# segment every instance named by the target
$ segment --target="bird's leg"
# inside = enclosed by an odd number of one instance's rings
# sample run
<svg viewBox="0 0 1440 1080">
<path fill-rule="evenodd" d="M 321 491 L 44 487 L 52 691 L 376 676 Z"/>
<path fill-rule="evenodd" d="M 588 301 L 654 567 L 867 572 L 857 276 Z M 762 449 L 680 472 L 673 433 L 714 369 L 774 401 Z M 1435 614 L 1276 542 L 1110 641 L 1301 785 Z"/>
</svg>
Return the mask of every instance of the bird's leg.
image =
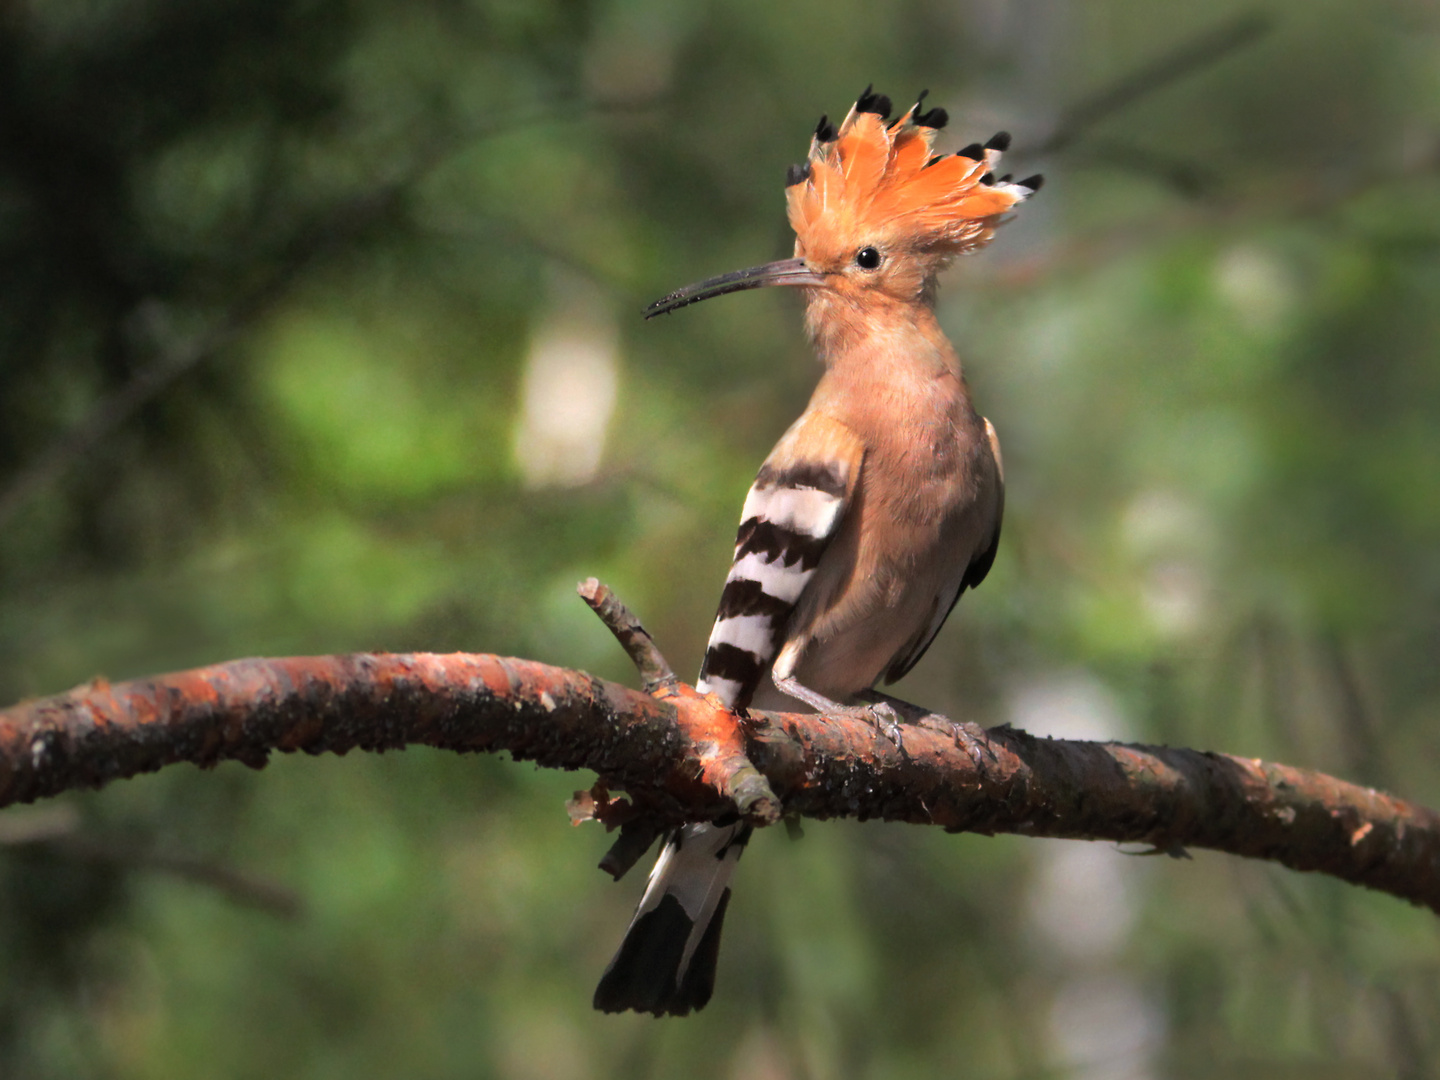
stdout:
<svg viewBox="0 0 1440 1080">
<path fill-rule="evenodd" d="M 861 705 L 844 705 L 806 687 L 793 677 L 773 675 L 773 682 L 781 692 L 814 708 L 818 713 L 836 715 L 866 721 L 895 745 L 904 756 L 905 752 L 900 716 L 891 703 L 894 699 L 879 695 L 884 700 L 868 702 Z"/>
</svg>

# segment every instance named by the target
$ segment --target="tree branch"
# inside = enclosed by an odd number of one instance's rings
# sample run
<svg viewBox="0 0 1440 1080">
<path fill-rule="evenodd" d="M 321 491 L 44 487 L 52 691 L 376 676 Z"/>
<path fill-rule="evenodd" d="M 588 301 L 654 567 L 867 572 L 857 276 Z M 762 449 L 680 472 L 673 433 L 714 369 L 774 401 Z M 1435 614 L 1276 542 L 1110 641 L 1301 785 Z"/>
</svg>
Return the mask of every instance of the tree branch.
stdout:
<svg viewBox="0 0 1440 1080">
<path fill-rule="evenodd" d="M 167 853 L 130 840 L 87 834 L 74 807 L 58 803 L 47 808 L 0 817 L 0 849 L 43 849 L 58 857 L 79 862 L 104 865 L 125 872 L 160 872 L 214 889 L 236 903 L 288 919 L 298 918 L 304 910 L 300 896 L 285 886 L 235 869 L 222 863 L 178 853 Z"/>
<path fill-rule="evenodd" d="M 259 768 L 272 750 L 318 753 L 392 749 L 416 743 L 460 752 L 501 751 L 550 767 L 595 770 L 601 779 L 582 813 L 612 824 L 641 820 L 650 833 L 656 824 L 740 814 L 759 825 L 776 821 L 780 810 L 816 817 L 883 818 L 968 831 L 1147 843 L 1167 852 L 1200 846 L 1327 874 L 1440 911 L 1440 815 L 1389 795 L 1287 765 L 1179 749 L 1037 738 L 1007 727 L 975 734 L 933 715 L 906 726 L 903 751 L 863 721 L 798 714 L 754 714 L 742 722 L 684 684 L 649 695 L 582 673 L 523 660 L 471 654 L 355 654 L 342 656 L 245 660 L 114 685 L 101 681 L 0 712 L 0 806 L 31 801 L 73 788 L 95 787 L 185 760 L 206 768 L 231 758 Z M 609 801 L 611 787 L 630 793 L 630 804 Z M 764 782 L 746 785 L 747 772 Z"/>
<path fill-rule="evenodd" d="M 1206 68 L 1266 35 L 1273 27 L 1273 19 L 1259 10 L 1242 13 L 1154 58 L 1089 95 L 1065 110 L 1049 137 L 1030 153 L 1036 155 L 1052 153 L 1065 149 L 1096 125 L 1163 88 Z"/>
<path fill-rule="evenodd" d="M 669 689 L 679 685 L 679 680 L 649 634 L 640 622 L 608 587 L 592 577 L 587 579 L 576 588 L 578 593 L 612 632 L 635 665 L 641 677 L 645 691 L 652 694 L 661 689 Z"/>
</svg>

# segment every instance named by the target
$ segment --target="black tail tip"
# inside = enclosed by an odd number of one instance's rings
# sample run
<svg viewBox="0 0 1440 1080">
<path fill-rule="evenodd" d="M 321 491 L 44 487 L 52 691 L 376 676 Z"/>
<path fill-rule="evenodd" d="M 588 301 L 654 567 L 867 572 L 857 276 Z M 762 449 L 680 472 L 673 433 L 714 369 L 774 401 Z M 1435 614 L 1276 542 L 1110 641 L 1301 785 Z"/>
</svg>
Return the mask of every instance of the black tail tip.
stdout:
<svg viewBox="0 0 1440 1080">
<path fill-rule="evenodd" d="M 695 925 L 673 894 L 666 894 L 656 907 L 637 917 L 599 983 L 591 1002 L 596 1010 L 607 1013 L 633 1011 L 657 1016 L 684 1016 L 704 1008 L 713 994 L 721 930 L 731 891 L 726 888 L 688 964 L 682 968 L 681 959 Z"/>
</svg>

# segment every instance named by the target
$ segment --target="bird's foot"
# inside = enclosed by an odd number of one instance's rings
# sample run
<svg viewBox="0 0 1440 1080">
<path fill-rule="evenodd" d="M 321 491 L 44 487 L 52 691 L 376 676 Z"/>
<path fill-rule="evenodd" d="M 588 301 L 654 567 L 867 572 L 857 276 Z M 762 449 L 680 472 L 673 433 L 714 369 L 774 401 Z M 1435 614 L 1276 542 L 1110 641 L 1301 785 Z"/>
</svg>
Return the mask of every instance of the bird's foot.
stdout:
<svg viewBox="0 0 1440 1080">
<path fill-rule="evenodd" d="M 901 726 L 903 718 L 895 707 L 904 703 L 874 691 L 866 691 L 861 696 L 867 699 L 864 703 L 853 705 L 842 704 L 804 686 L 793 678 L 775 677 L 774 682 L 779 691 L 810 706 L 823 715 L 866 722 L 897 747 L 902 756 L 907 756 Z"/>
<path fill-rule="evenodd" d="M 886 737 L 895 745 L 902 757 L 908 758 L 901 727 L 902 719 L 892 704 L 887 701 L 876 701 L 859 708 L 878 732 Z"/>
<path fill-rule="evenodd" d="M 957 722 L 945 717 L 931 715 L 921 722 L 924 726 L 950 735 L 956 748 L 964 751 L 980 773 L 985 771 L 987 754 L 991 761 L 995 760 L 994 753 L 986 748 L 984 728 L 972 722 Z"/>
<path fill-rule="evenodd" d="M 863 708 L 873 726 L 893 742 L 904 757 L 908 758 L 902 735 L 902 723 L 911 722 L 926 714 L 926 710 L 902 700 L 873 689 L 866 689 L 857 695 L 865 704 Z"/>
<path fill-rule="evenodd" d="M 870 688 L 857 696 L 871 704 L 872 709 L 885 709 L 890 717 L 897 721 L 902 720 L 912 724 L 949 735 L 957 749 L 963 750 L 970 758 L 978 771 L 984 773 L 986 756 L 992 761 L 996 760 L 993 752 L 987 748 L 985 729 L 972 722 L 958 722 L 932 712 L 925 708 Z"/>
</svg>

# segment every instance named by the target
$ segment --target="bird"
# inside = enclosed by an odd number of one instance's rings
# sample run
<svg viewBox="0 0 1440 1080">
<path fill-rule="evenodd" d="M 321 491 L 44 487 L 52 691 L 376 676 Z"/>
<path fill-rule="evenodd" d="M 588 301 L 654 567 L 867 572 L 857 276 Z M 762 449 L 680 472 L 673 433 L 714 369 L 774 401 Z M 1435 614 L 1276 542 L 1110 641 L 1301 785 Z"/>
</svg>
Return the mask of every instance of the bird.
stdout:
<svg viewBox="0 0 1440 1080">
<path fill-rule="evenodd" d="M 1005 132 L 947 155 L 932 151 L 935 135 L 949 120 L 943 108 L 923 109 L 926 93 L 893 122 L 891 101 L 869 85 L 837 127 L 822 115 L 805 160 L 786 175 L 787 213 L 796 236 L 793 257 L 712 278 L 676 291 L 649 306 L 647 318 L 728 293 L 778 285 L 805 290 L 805 329 L 824 369 L 807 407 L 766 458 L 745 498 L 732 561 L 695 688 L 742 716 L 769 673 L 777 690 L 824 714 L 877 716 L 873 683 L 901 679 L 924 654 L 962 593 L 981 584 L 995 559 L 1004 509 L 1003 464 L 995 427 L 976 411 L 955 350 L 940 328 L 934 311 L 937 275 L 955 257 L 985 247 L 1010 210 L 1040 189 L 1042 176 L 1015 181 L 994 175 L 1011 137 Z M 738 819 L 686 824 L 669 832 L 632 921 L 593 998 L 597 1010 L 682 1016 L 704 1007 L 712 995 L 730 879 L 752 829 Z M 887 729 L 900 738 L 892 713 Z"/>
</svg>

